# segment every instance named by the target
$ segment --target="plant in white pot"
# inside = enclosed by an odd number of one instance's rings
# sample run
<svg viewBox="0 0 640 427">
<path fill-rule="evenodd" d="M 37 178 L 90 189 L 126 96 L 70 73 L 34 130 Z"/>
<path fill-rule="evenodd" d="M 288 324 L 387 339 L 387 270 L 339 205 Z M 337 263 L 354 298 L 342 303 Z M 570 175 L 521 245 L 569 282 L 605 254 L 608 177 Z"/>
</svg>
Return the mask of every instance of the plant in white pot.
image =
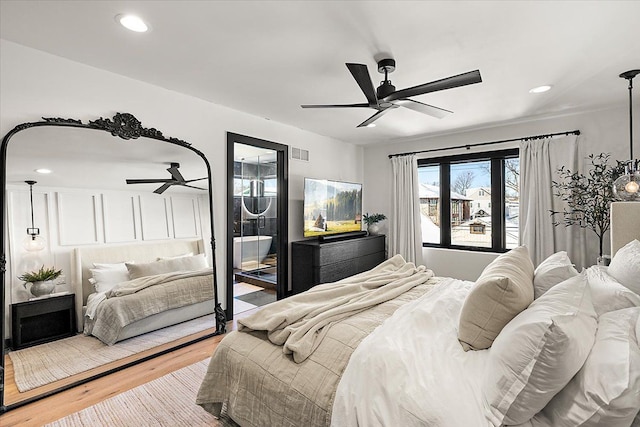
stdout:
<svg viewBox="0 0 640 427">
<path fill-rule="evenodd" d="M 368 234 L 372 235 L 376 235 L 380 233 L 380 227 L 379 223 L 387 218 L 384 214 L 377 213 L 369 215 L 368 213 L 362 216 L 363 221 L 367 226 L 367 230 Z"/>
<path fill-rule="evenodd" d="M 62 270 L 57 270 L 53 267 L 45 268 L 44 264 L 40 269 L 22 274 L 18 279 L 24 281 L 23 285 L 27 290 L 27 283 L 32 283 L 29 289 L 30 293 L 36 297 L 47 295 L 52 293 L 55 287 L 55 280 L 62 274 Z"/>
</svg>

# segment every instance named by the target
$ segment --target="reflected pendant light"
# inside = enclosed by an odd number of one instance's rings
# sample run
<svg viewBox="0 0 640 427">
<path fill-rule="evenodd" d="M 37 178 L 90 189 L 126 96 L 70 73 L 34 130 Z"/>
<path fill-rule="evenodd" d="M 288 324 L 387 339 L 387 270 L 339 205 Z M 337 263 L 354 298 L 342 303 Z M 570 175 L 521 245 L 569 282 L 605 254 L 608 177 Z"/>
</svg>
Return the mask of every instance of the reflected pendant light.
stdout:
<svg viewBox="0 0 640 427">
<path fill-rule="evenodd" d="M 40 234 L 40 230 L 34 226 L 33 192 L 32 189 L 33 185 L 37 183 L 36 181 L 24 181 L 29 185 L 30 189 L 30 202 L 31 224 L 31 228 L 27 227 L 27 232 L 28 236 L 24 239 L 23 244 L 24 249 L 30 252 L 35 252 L 43 250 L 46 246 L 46 242 L 44 238 Z"/>
<path fill-rule="evenodd" d="M 618 200 L 625 201 L 640 201 L 640 160 L 633 158 L 633 127 L 632 100 L 633 78 L 640 73 L 640 70 L 631 70 L 620 74 L 620 77 L 629 80 L 629 113 L 630 119 L 629 123 L 630 135 L 630 158 L 625 167 L 625 173 L 616 179 L 613 185 L 613 191 L 614 195 Z"/>
</svg>

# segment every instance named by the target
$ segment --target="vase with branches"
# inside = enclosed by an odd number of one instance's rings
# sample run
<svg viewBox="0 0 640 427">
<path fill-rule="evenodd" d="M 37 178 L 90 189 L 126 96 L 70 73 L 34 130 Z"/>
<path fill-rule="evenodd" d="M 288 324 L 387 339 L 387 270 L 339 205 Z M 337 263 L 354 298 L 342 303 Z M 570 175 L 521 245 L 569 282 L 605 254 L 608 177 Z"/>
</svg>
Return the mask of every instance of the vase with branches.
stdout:
<svg viewBox="0 0 640 427">
<path fill-rule="evenodd" d="M 557 170 L 559 177 L 558 181 L 552 181 L 553 194 L 565 203 L 567 207 L 560 211 L 550 210 L 554 226 L 564 225 L 565 227 L 576 226 L 594 231 L 599 240 L 599 257 L 603 257 L 603 247 L 604 237 L 610 226 L 610 203 L 614 200 L 613 189 L 613 184 L 616 179 L 623 171 L 624 163 L 619 161 L 617 165 L 613 167 L 609 166 L 610 153 L 602 153 L 596 155 L 592 154 L 588 156 L 591 166 L 589 171 L 585 174 L 570 170 L 563 166 Z"/>
</svg>

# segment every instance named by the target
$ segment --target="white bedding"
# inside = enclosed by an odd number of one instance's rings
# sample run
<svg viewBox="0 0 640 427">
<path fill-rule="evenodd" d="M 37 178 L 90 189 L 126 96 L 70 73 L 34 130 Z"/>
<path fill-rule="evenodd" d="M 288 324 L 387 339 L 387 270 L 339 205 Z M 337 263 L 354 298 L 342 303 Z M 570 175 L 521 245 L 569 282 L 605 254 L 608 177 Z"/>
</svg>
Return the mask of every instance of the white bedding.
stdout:
<svg viewBox="0 0 640 427">
<path fill-rule="evenodd" d="M 480 387 L 488 350 L 464 352 L 457 339 L 457 328 L 459 315 L 463 302 L 473 283 L 448 278 L 430 293 L 401 307 L 394 314 L 362 341 L 353 354 L 338 386 L 334 403 L 331 424 L 336 427 L 351 426 L 400 426 L 469 427 L 490 425 L 483 413 Z"/>
</svg>

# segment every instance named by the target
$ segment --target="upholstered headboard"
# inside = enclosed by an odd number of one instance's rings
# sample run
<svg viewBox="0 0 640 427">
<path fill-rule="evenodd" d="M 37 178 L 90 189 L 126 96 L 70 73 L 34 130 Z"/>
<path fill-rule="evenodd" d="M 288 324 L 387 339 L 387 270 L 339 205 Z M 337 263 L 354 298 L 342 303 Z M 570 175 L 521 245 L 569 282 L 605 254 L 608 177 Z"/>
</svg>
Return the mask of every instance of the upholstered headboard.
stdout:
<svg viewBox="0 0 640 427">
<path fill-rule="evenodd" d="M 175 240 L 146 243 L 148 242 L 114 246 L 108 245 L 78 247 L 73 250 L 72 267 L 72 286 L 76 295 L 76 311 L 78 319 L 78 325 L 82 325 L 82 309 L 86 302 L 89 294 L 95 292 L 88 280 L 91 276 L 90 269 L 94 268 L 94 263 L 145 262 L 156 261 L 158 257 L 176 256 L 188 253 L 198 254 L 205 253 L 204 242 L 200 239 L 195 240 Z"/>
<path fill-rule="evenodd" d="M 611 256 L 613 257 L 618 249 L 619 249 L 635 239 L 640 240 L 640 202 L 615 202 L 611 204 L 611 225 L 610 229 L 611 245 Z"/>
</svg>

